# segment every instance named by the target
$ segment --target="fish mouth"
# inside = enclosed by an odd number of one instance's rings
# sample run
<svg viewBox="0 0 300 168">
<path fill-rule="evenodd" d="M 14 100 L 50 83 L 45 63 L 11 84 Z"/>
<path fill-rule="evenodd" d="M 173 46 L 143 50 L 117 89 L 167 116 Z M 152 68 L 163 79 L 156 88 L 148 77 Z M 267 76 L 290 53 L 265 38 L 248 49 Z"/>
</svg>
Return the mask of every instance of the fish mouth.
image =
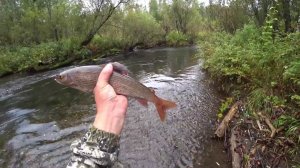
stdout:
<svg viewBox="0 0 300 168">
<path fill-rule="evenodd" d="M 62 75 L 56 74 L 58 75 L 54 75 L 50 77 L 56 81 L 56 82 L 60 83 L 62 82 L 60 82 L 61 76 Z"/>
</svg>

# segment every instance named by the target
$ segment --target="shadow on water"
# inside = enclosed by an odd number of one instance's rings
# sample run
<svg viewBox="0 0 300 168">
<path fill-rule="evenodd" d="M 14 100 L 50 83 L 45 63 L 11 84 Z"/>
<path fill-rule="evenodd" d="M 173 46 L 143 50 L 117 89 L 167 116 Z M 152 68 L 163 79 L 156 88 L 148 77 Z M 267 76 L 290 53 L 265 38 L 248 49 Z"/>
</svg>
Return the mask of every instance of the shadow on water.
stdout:
<svg viewBox="0 0 300 168">
<path fill-rule="evenodd" d="M 118 61 L 126 65 L 133 76 L 147 86 L 154 88 L 158 96 L 177 102 L 178 108 L 168 111 L 167 122 L 161 123 L 157 113 L 152 103 L 148 108 L 144 108 L 134 100 L 130 98 L 126 121 L 121 140 L 121 151 L 119 156 L 120 164 L 127 167 L 227 167 L 225 155 L 222 150 L 222 143 L 211 139 L 214 120 L 220 97 L 208 83 L 204 73 L 200 69 L 201 62 L 195 55 L 196 49 L 192 47 L 184 48 L 168 48 L 144 50 L 138 51 L 126 57 L 118 57 Z M 80 137 L 86 130 L 88 126 L 93 120 L 95 109 L 92 95 L 59 85 L 54 82 L 51 76 L 70 67 L 60 69 L 29 76 L 20 76 L 16 75 L 0 79 L 0 161 L 1 167 L 65 167 L 71 154 L 69 150 L 69 145 L 76 137 Z"/>
</svg>

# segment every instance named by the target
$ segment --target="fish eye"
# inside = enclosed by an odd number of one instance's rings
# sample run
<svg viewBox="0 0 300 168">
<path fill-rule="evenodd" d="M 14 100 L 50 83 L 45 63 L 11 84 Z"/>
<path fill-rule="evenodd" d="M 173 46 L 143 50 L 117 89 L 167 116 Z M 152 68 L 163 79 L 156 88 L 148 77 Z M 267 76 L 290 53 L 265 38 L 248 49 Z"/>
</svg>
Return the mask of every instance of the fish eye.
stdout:
<svg viewBox="0 0 300 168">
<path fill-rule="evenodd" d="M 62 80 L 64 77 L 63 75 L 56 75 L 56 79 Z"/>
</svg>

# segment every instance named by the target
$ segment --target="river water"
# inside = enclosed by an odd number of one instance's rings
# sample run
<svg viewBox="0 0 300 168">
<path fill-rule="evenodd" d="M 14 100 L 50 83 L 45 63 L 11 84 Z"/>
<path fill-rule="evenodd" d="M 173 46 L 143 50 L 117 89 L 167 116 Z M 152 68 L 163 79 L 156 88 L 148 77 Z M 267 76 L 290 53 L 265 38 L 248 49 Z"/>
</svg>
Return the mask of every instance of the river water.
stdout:
<svg viewBox="0 0 300 168">
<path fill-rule="evenodd" d="M 149 168 L 202 167 L 206 168 L 221 167 L 229 167 L 226 163 L 227 158 L 223 150 L 222 141 L 212 140 L 213 124 L 220 97 L 210 84 L 205 74 L 201 69 L 201 61 L 196 56 L 196 47 L 186 47 L 184 48 L 171 48 L 153 49 L 138 51 L 128 55 L 110 58 L 126 65 L 130 71 L 132 76 L 147 86 L 155 89 L 157 96 L 177 102 L 178 107 L 168 111 L 166 121 L 162 123 L 159 118 L 154 106 L 150 103 L 148 108 L 143 107 L 135 99 L 129 99 L 129 106 L 125 126 L 122 133 L 119 160 L 115 167 Z M 59 85 L 50 76 L 69 68 L 65 67 L 59 69 L 27 76 L 23 75 L 13 75 L 0 79 L 0 167 L 29 167 L 33 168 L 42 167 L 65 167 L 71 155 L 69 148 L 70 143 L 75 139 L 83 135 L 92 121 L 95 114 L 94 101 L 92 95 Z"/>
</svg>

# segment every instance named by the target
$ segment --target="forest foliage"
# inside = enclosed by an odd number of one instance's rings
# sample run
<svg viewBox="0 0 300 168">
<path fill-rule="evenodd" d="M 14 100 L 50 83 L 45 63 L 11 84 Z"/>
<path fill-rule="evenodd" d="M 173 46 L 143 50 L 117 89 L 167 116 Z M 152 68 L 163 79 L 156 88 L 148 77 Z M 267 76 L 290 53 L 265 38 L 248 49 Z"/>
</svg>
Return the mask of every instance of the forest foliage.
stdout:
<svg viewBox="0 0 300 168">
<path fill-rule="evenodd" d="M 201 4 L 196 0 L 150 0 L 147 8 L 133 0 L 33 0 L 0 0 L 0 76 L 21 71 L 37 71 L 62 66 L 70 63 L 77 59 L 89 59 L 96 55 L 100 56 L 113 53 L 133 51 L 136 47 L 145 48 L 160 46 L 179 46 L 199 43 L 205 67 L 220 84 L 220 88 L 231 96 L 222 106 L 218 116 L 222 116 L 230 104 L 236 100 L 243 99 L 247 105 L 245 116 L 256 117 L 256 113 L 262 111 L 271 116 L 275 116 L 273 123 L 276 127 L 285 126 L 286 134 L 300 144 L 300 116 L 299 112 L 300 100 L 300 0 L 208 0 L 208 5 Z"/>
<path fill-rule="evenodd" d="M 269 117 L 276 128 L 283 127 L 285 131 L 286 136 L 298 143 L 298 148 L 294 148 L 289 151 L 295 155 L 299 150 L 300 138 L 300 114 L 299 112 L 300 102 L 300 26 L 299 22 L 300 10 L 299 1 L 286 1 L 288 3 L 288 12 L 284 1 L 256 1 L 258 6 L 253 6 L 252 1 L 248 5 L 248 13 L 243 10 L 244 6 L 240 3 L 242 11 L 236 11 L 237 0 L 227 5 L 218 4 L 212 8 L 222 8 L 225 13 L 221 19 L 218 14 L 213 16 L 210 25 L 219 25 L 214 31 L 202 32 L 199 38 L 199 44 L 201 47 L 201 57 L 204 58 L 204 66 L 218 83 L 221 90 L 236 100 L 241 100 L 245 102 L 246 108 L 242 116 L 256 118 L 260 112 Z M 227 100 L 222 105 L 218 114 L 219 118 L 223 116 L 224 109 L 227 109 L 230 105 Z M 234 16 L 230 22 L 233 24 L 227 24 L 226 17 L 234 15 L 227 12 L 239 13 L 240 15 L 237 21 Z M 298 9 L 293 5 L 298 4 Z"/>
<path fill-rule="evenodd" d="M 10 73 L 25 71 L 38 71 L 44 69 L 58 67 L 78 59 L 86 58 L 96 54 L 104 55 L 121 52 L 131 51 L 136 47 L 146 48 L 161 45 L 178 46 L 191 44 L 195 42 L 202 20 L 199 10 L 201 6 L 196 0 L 175 0 L 171 2 L 151 0 L 148 9 L 132 0 L 120 0 L 116 1 L 108 0 L 89 0 L 85 1 L 77 0 L 73 1 L 65 0 L 1 0 L 0 3 L 0 70 L 0 76 Z"/>
</svg>

